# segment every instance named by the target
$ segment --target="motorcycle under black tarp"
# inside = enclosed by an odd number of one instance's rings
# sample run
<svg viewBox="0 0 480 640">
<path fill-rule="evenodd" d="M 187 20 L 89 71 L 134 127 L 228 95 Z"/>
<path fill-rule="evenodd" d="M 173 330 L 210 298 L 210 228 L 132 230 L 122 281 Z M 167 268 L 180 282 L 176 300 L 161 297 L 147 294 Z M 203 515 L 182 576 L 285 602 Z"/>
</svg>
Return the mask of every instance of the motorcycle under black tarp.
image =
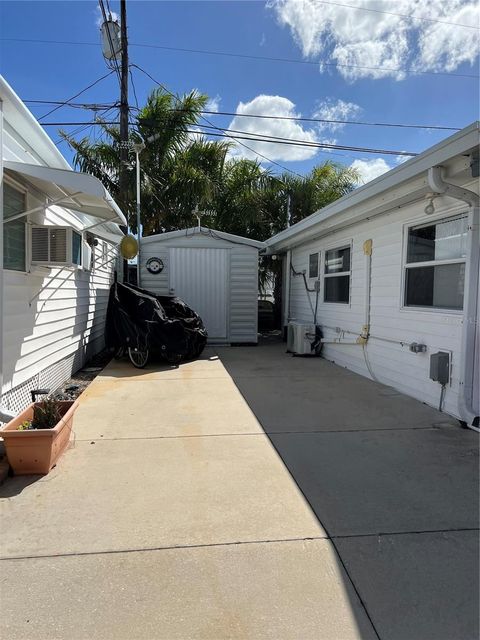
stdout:
<svg viewBox="0 0 480 640">
<path fill-rule="evenodd" d="M 177 363 L 198 357 L 204 349 L 208 335 L 200 316 L 178 297 L 160 296 L 130 284 L 115 282 L 110 290 L 105 333 L 106 346 L 120 356 L 127 352 L 133 365 L 140 368 L 145 366 L 149 358 L 157 356 L 170 363 Z"/>
</svg>

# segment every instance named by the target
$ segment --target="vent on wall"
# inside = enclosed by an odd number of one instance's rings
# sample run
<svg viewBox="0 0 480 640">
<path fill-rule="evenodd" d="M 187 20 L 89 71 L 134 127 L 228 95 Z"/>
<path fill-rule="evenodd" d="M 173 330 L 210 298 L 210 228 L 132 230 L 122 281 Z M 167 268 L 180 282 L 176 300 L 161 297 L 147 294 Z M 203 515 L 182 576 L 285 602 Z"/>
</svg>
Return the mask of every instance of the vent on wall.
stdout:
<svg viewBox="0 0 480 640">
<path fill-rule="evenodd" d="M 54 265 L 70 265 L 79 263 L 72 257 L 72 234 L 80 235 L 68 227 L 48 226 L 31 226 L 31 260 L 32 264 Z"/>
</svg>

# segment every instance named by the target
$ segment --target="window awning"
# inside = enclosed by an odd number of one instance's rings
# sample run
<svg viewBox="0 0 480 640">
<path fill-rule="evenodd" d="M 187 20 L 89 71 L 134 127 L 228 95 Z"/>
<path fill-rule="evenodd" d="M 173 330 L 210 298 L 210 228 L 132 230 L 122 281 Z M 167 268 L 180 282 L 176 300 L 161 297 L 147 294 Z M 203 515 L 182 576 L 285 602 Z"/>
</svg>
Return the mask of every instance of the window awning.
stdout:
<svg viewBox="0 0 480 640">
<path fill-rule="evenodd" d="M 122 212 L 101 181 L 91 175 L 70 170 L 56 169 L 43 166 L 11 161 L 4 161 L 4 168 L 19 176 L 31 184 L 47 196 L 50 205 L 55 205 L 92 216 L 101 221 L 117 223 L 126 226 L 127 222 Z"/>
</svg>

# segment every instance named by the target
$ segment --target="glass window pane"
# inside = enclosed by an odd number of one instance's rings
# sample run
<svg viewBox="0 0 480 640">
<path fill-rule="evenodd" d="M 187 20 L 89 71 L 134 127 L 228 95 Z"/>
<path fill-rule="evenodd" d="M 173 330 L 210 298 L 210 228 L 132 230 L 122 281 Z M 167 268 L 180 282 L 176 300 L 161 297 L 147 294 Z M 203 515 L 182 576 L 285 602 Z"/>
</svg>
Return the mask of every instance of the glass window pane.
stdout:
<svg viewBox="0 0 480 640">
<path fill-rule="evenodd" d="M 317 278 L 318 276 L 318 253 L 314 253 L 309 256 L 309 278 Z"/>
<path fill-rule="evenodd" d="M 9 269 L 23 271 L 25 270 L 25 221 L 23 217 L 19 219 L 11 222 L 5 222 L 3 226 L 4 237 L 3 242 L 4 257 L 3 264 L 4 268 Z M 5 220 L 24 211 L 25 211 L 25 197 L 24 193 L 17 190 L 6 183 L 3 186 L 4 208 L 4 216 Z"/>
<path fill-rule="evenodd" d="M 73 264 L 80 265 L 81 263 L 81 235 L 73 230 L 72 235 L 72 260 Z"/>
<path fill-rule="evenodd" d="M 467 225 L 467 216 L 457 218 L 444 220 L 434 224 L 410 229 L 408 241 L 407 260 L 408 263 L 437 260 L 460 259 L 466 257 Z"/>
<path fill-rule="evenodd" d="M 3 228 L 4 238 L 3 242 L 4 254 L 4 268 L 14 270 L 25 271 L 25 224 L 22 219 L 3 224 Z"/>
<path fill-rule="evenodd" d="M 327 302 L 349 303 L 350 276 L 339 276 L 337 277 L 324 278 L 324 301 Z"/>
<path fill-rule="evenodd" d="M 332 273 L 350 271 L 350 246 L 345 248 L 337 249 L 326 251 L 325 258 L 325 273 Z"/>
<path fill-rule="evenodd" d="M 406 270 L 406 306 L 412 306 L 433 307 L 458 310 L 463 308 L 463 300 L 465 265 L 461 263 L 457 264 L 412 268 Z"/>
</svg>

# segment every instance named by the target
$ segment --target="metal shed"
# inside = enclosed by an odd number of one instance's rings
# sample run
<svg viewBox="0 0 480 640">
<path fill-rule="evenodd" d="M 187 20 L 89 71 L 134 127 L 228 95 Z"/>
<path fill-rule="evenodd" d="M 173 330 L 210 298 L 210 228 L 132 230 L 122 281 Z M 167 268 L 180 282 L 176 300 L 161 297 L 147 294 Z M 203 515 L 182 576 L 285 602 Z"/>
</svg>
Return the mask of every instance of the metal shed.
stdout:
<svg viewBox="0 0 480 640">
<path fill-rule="evenodd" d="M 142 239 L 140 259 L 141 271 L 141 287 L 160 295 L 174 295 L 180 297 L 202 317 L 209 333 L 209 343 L 257 343 L 258 285 L 258 262 L 259 250 L 264 248 L 264 243 L 204 227 L 196 227 L 150 236 Z"/>
</svg>

